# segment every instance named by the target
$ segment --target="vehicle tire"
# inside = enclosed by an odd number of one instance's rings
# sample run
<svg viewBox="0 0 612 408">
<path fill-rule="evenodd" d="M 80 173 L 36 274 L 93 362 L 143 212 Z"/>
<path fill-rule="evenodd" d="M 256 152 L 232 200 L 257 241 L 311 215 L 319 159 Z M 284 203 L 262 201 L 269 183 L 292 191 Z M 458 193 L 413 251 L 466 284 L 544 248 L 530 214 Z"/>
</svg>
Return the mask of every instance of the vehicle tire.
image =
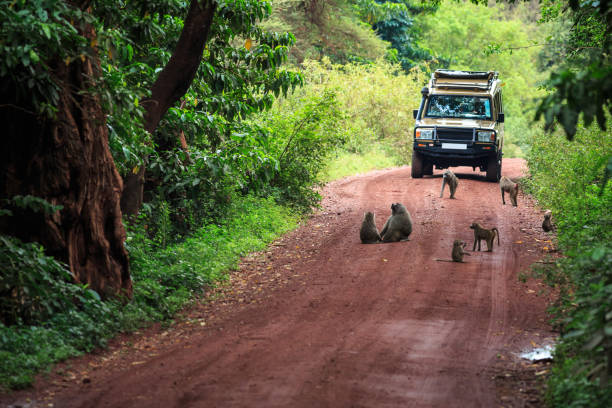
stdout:
<svg viewBox="0 0 612 408">
<path fill-rule="evenodd" d="M 501 160 L 497 158 L 490 158 L 487 165 L 486 174 L 486 180 L 489 181 L 498 182 L 501 177 Z"/>
<path fill-rule="evenodd" d="M 424 160 L 421 154 L 417 152 L 413 151 L 411 167 L 411 174 L 412 178 L 422 178 L 423 176 L 423 165 Z"/>
<path fill-rule="evenodd" d="M 426 175 L 433 175 L 433 163 L 426 161 L 423 167 L 423 174 Z"/>
</svg>

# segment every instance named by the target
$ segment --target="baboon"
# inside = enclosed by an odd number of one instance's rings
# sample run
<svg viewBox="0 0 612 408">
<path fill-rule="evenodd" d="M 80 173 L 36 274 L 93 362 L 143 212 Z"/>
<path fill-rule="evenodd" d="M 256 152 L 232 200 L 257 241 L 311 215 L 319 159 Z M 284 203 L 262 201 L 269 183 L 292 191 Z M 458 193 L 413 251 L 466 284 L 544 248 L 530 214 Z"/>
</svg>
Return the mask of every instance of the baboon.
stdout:
<svg viewBox="0 0 612 408">
<path fill-rule="evenodd" d="M 458 179 L 450 169 L 446 169 L 443 174 L 442 179 L 442 186 L 441 190 L 440 197 L 443 197 L 443 193 L 446 182 L 448 184 L 450 192 L 450 198 L 454 200 L 454 196 L 458 183 Z"/>
<path fill-rule="evenodd" d="M 465 255 L 472 256 L 468 253 L 463 251 L 464 246 L 465 247 L 466 243 L 463 241 L 459 240 L 455 240 L 453 244 L 453 247 L 451 255 L 452 255 L 452 260 L 446 259 L 435 258 L 436 261 L 451 262 L 464 262 L 463 260 L 463 256 Z"/>
<path fill-rule="evenodd" d="M 365 212 L 360 231 L 360 239 L 363 244 L 370 244 L 380 242 L 381 238 L 375 223 L 375 215 L 371 212 Z"/>
<path fill-rule="evenodd" d="M 545 232 L 549 232 L 553 230 L 553 226 L 551 222 L 551 216 L 552 214 L 550 210 L 546 210 L 544 214 L 544 219 L 542 223 L 542 228 Z"/>
<path fill-rule="evenodd" d="M 513 182 L 506 176 L 502 176 L 500 179 L 500 187 L 503 205 L 505 205 L 505 192 L 508 192 L 513 206 L 517 206 L 518 184 Z"/>
<path fill-rule="evenodd" d="M 500 244 L 499 239 L 499 230 L 495 227 L 488 229 L 483 228 L 479 223 L 473 222 L 469 228 L 474 229 L 474 239 L 473 252 L 476 248 L 476 244 L 478 243 L 478 251 L 482 250 L 481 249 L 481 240 L 484 239 L 487 243 L 487 251 L 492 252 L 493 248 L 493 244 L 496 234 L 498 241 L 498 245 Z"/>
<path fill-rule="evenodd" d="M 455 262 L 463 262 L 463 257 L 464 255 L 471 256 L 471 255 L 463 250 L 466 244 L 464 241 L 458 240 L 454 240 L 452 252 L 452 260 Z"/>
<path fill-rule="evenodd" d="M 412 230 L 412 221 L 410 215 L 405 206 L 400 203 L 395 203 L 391 205 L 392 215 L 387 220 L 383 228 L 380 233 L 381 238 L 384 243 L 389 242 L 408 241 Z"/>
</svg>

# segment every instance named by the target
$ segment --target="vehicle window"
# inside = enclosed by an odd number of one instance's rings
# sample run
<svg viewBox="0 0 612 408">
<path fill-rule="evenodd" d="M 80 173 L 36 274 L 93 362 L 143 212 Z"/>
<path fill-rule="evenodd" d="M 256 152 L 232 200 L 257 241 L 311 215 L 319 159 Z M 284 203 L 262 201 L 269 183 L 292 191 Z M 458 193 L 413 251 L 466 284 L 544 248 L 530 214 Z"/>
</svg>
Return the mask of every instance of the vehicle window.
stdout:
<svg viewBox="0 0 612 408">
<path fill-rule="evenodd" d="M 431 95 L 429 101 L 425 115 L 427 117 L 456 118 L 491 119 L 491 100 L 487 97 L 480 97 L 457 95 Z"/>
</svg>

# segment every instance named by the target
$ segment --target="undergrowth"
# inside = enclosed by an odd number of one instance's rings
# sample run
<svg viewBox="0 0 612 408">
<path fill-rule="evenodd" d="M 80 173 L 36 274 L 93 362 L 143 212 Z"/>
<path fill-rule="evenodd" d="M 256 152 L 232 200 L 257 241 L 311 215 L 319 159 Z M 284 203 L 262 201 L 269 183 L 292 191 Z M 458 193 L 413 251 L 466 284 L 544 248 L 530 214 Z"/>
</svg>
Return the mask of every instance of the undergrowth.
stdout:
<svg viewBox="0 0 612 408">
<path fill-rule="evenodd" d="M 558 288 L 560 295 L 558 302 L 551 307 L 553 322 L 561 334 L 554 356 L 554 363 L 547 390 L 547 402 L 553 407 L 612 407 L 612 211 L 612 186 L 610 182 L 602 189 L 605 168 L 612 151 L 612 131 L 599 131 L 596 127 L 585 128 L 581 126 L 575 138 L 571 143 L 562 135 L 540 134 L 535 137 L 528 157 L 530 176 L 525 182 L 528 190 L 535 196 L 543 207 L 551 209 L 557 228 L 558 246 L 565 256 L 553 264 L 537 270 L 539 276 L 543 276 L 550 284 Z"/>
<path fill-rule="evenodd" d="M 132 302 L 102 301 L 96 293 L 84 287 L 70 283 L 70 274 L 64 265 L 45 255 L 39 244 L 24 244 L 12 238 L 0 237 L 0 260 L 2 264 L 0 291 L 12 291 L 15 296 L 1 298 L 15 300 L 12 305 L 2 304 L 2 320 L 0 324 L 0 388 L 15 389 L 30 386 L 34 374 L 56 362 L 104 346 L 109 338 L 120 331 L 132 331 L 154 321 L 169 320 L 184 306 L 227 277 L 228 270 L 235 268 L 240 257 L 250 252 L 259 250 L 280 235 L 296 226 L 299 217 L 270 199 L 262 199 L 249 196 L 235 200 L 227 206 L 227 215 L 216 223 L 205 226 L 185 241 L 162 248 L 148 237 L 143 229 L 129 229 L 127 244 L 131 259 L 134 294 Z M 35 305 L 25 319 L 17 313 L 9 315 L 9 311 L 24 304 Z"/>
</svg>

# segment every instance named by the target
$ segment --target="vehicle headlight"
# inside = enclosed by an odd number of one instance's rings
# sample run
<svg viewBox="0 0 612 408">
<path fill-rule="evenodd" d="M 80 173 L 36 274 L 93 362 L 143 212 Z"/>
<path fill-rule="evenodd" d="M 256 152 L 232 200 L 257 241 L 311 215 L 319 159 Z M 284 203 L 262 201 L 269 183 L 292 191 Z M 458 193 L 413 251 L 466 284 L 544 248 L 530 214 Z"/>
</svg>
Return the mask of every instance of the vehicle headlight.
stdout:
<svg viewBox="0 0 612 408">
<path fill-rule="evenodd" d="M 432 129 L 417 129 L 416 132 L 416 138 L 419 139 L 433 139 L 434 134 L 434 130 Z"/>
<path fill-rule="evenodd" d="M 495 140 L 495 132 L 491 131 L 477 131 L 477 140 L 480 142 L 494 142 Z"/>
</svg>

